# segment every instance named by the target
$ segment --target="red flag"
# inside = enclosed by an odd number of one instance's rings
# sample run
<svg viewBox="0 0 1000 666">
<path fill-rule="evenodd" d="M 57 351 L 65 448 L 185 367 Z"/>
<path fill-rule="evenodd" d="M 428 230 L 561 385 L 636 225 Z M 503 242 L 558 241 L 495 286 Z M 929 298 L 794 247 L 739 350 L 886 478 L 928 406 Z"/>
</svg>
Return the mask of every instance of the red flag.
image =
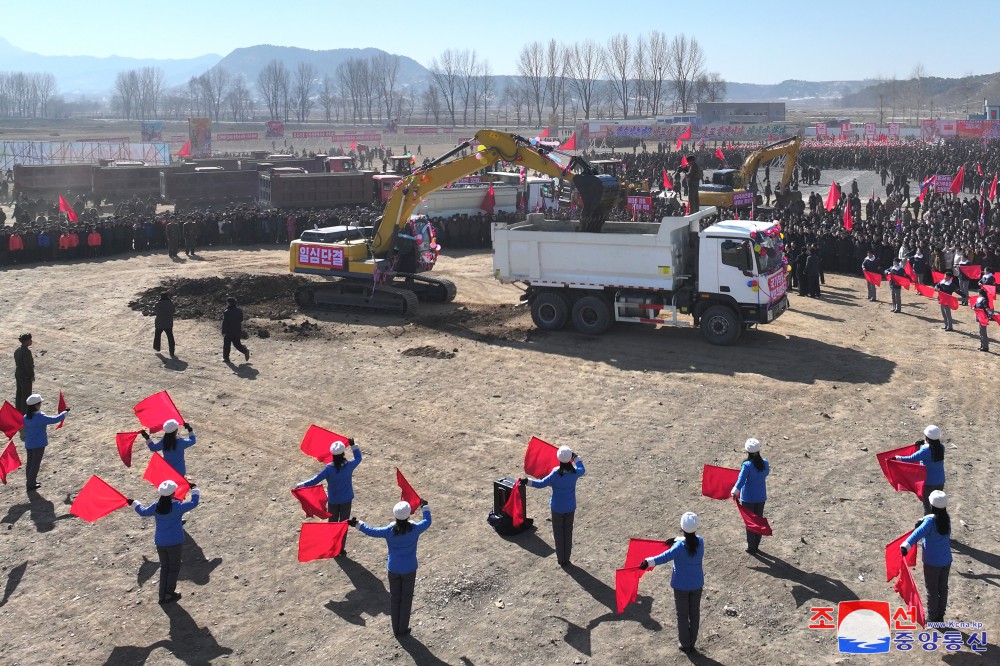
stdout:
<svg viewBox="0 0 1000 666">
<path fill-rule="evenodd" d="M 924 611 L 917 587 L 912 577 L 909 567 L 901 567 L 899 580 L 894 584 L 894 590 L 898 592 L 903 601 L 906 605 L 915 609 L 916 613 L 916 621 L 921 627 L 925 627 L 925 618 Z"/>
<path fill-rule="evenodd" d="M 889 276 L 891 282 L 909 291 L 911 282 L 909 278 L 890 273 Z"/>
<path fill-rule="evenodd" d="M 172 419 L 176 420 L 179 424 L 184 424 L 184 420 L 175 406 L 167 391 L 161 391 L 150 396 L 143 400 L 134 407 L 134 411 L 140 423 L 152 433 L 161 431 L 165 421 Z"/>
<path fill-rule="evenodd" d="M 676 145 L 676 150 L 680 150 L 683 140 L 690 139 L 692 135 L 691 132 L 691 125 L 689 124 L 686 128 L 684 132 L 678 137 Z M 682 166 L 685 166 L 684 162 L 682 160 Z"/>
<path fill-rule="evenodd" d="M 78 217 L 76 213 L 63 195 L 59 194 L 59 211 L 67 214 L 67 217 L 70 222 L 78 222 Z"/>
<path fill-rule="evenodd" d="M 128 505 L 126 497 L 98 476 L 92 475 L 77 495 L 70 508 L 70 513 L 77 516 L 86 521 L 92 523 L 118 509 Z"/>
<path fill-rule="evenodd" d="M 126 467 L 131 467 L 132 451 L 135 440 L 141 432 L 136 431 L 135 432 L 117 433 L 115 437 L 117 449 L 122 460 Z"/>
<path fill-rule="evenodd" d="M 641 562 L 650 557 L 654 557 L 668 550 L 674 543 L 674 538 L 666 541 L 630 538 L 627 551 L 624 567 L 629 568 L 638 567 Z M 651 570 L 655 567 L 650 567 L 647 571 Z"/>
<path fill-rule="evenodd" d="M 757 515 L 751 512 L 738 502 L 736 502 L 738 509 L 747 529 L 752 532 L 767 536 L 773 535 L 772 530 L 766 518 Z"/>
<path fill-rule="evenodd" d="M 558 147 L 559 150 L 575 150 L 576 148 L 575 131 L 568 140 Z"/>
<path fill-rule="evenodd" d="M 929 286 L 924 285 L 914 282 L 914 289 L 921 295 L 928 298 L 934 298 L 935 294 L 934 288 Z"/>
<path fill-rule="evenodd" d="M 555 467 L 559 466 L 556 447 L 536 437 L 532 437 L 526 450 L 524 462 L 524 470 L 530 476 L 541 479 L 548 475 Z"/>
<path fill-rule="evenodd" d="M 738 478 L 739 472 L 738 470 L 705 464 L 703 468 L 702 489 L 701 491 L 704 496 L 716 499 L 728 499 L 733 488 Z"/>
<path fill-rule="evenodd" d="M 615 573 L 615 589 L 617 612 L 622 614 L 629 603 L 633 603 L 637 602 L 638 583 L 645 571 L 637 568 L 627 568 L 617 569 Z"/>
<path fill-rule="evenodd" d="M 997 191 L 998 177 L 996 173 L 995 174 L 990 188 L 989 195 L 989 201 L 996 201 Z"/>
<path fill-rule="evenodd" d="M 973 311 L 978 323 L 982 326 L 988 326 L 990 320 L 985 310 L 972 307 Z"/>
<path fill-rule="evenodd" d="M 863 272 L 867 282 L 872 284 L 878 288 L 881 284 L 882 280 L 882 276 L 881 274 L 865 270 Z"/>
<path fill-rule="evenodd" d="M 525 516 L 525 509 L 520 490 L 521 480 L 518 478 L 513 487 L 509 498 L 503 507 L 503 511 L 512 518 L 514 528 L 520 527 L 524 522 Z"/>
<path fill-rule="evenodd" d="M 979 280 L 982 276 L 982 269 L 981 265 L 959 265 L 958 268 L 965 276 L 971 280 Z"/>
<path fill-rule="evenodd" d="M 549 128 L 547 127 L 543 129 L 543 130 L 538 136 L 538 138 L 547 138 L 549 135 Z"/>
<path fill-rule="evenodd" d="M 181 475 L 168 463 L 159 455 L 154 453 L 151 457 L 144 473 L 143 478 L 157 488 L 163 481 L 170 480 L 174 481 L 178 487 L 174 494 L 177 499 L 183 500 L 190 487 L 185 478 Z"/>
<path fill-rule="evenodd" d="M 913 283 L 917 282 L 917 276 L 915 271 L 910 261 L 908 259 L 904 266 L 905 273 Z"/>
<path fill-rule="evenodd" d="M 662 182 L 664 190 L 673 189 L 673 185 L 665 169 L 662 169 L 663 180 Z"/>
<path fill-rule="evenodd" d="M 616 594 L 617 610 L 620 614 L 629 603 L 633 603 L 637 600 L 638 584 L 640 578 L 655 567 L 650 567 L 644 570 L 638 568 L 643 560 L 661 554 L 673 545 L 674 539 L 663 541 L 631 538 L 629 542 L 624 568 L 616 570 Z"/>
<path fill-rule="evenodd" d="M 350 145 L 350 150 L 352 151 L 356 151 L 356 141 L 354 140 L 353 139 Z"/>
<path fill-rule="evenodd" d="M 0 429 L 10 440 L 23 426 L 23 416 L 15 407 L 5 400 L 0 408 Z"/>
<path fill-rule="evenodd" d="M 976 166 L 976 170 L 978 175 L 982 177 L 984 175 L 981 163 L 977 163 Z"/>
<path fill-rule="evenodd" d="M 347 521 L 337 522 L 302 523 L 298 546 L 298 562 L 307 562 L 318 559 L 326 559 L 335 557 L 341 553 L 348 529 Z"/>
<path fill-rule="evenodd" d="M 57 408 L 58 413 L 64 412 L 67 408 L 67 404 L 60 388 L 59 393 Z M 56 426 L 56 429 L 60 429 L 65 424 L 65 419 Z"/>
<path fill-rule="evenodd" d="M 996 294 L 996 285 L 982 285 L 981 288 L 987 292 L 988 305 L 991 310 L 995 309 L 994 306 Z"/>
<path fill-rule="evenodd" d="M 348 438 L 315 425 L 310 425 L 305 434 L 300 444 L 300 449 L 307 455 L 315 458 L 323 463 L 330 463 L 334 457 L 330 452 L 330 448 L 334 441 L 343 441 L 346 445 Z"/>
<path fill-rule="evenodd" d="M 849 203 L 845 205 L 843 217 L 843 228 L 847 231 L 853 231 L 853 221 L 850 204 Z"/>
<path fill-rule="evenodd" d="M 931 271 L 932 278 L 936 284 L 942 282 L 945 278 L 945 274 L 932 270 Z"/>
<path fill-rule="evenodd" d="M 489 186 L 488 191 L 479 207 L 480 209 L 485 211 L 489 214 L 493 214 L 496 202 L 494 190 L 492 183 Z"/>
<path fill-rule="evenodd" d="M 957 310 L 959 307 L 959 300 L 953 295 L 938 291 L 938 297 L 939 303 L 953 310 Z"/>
<path fill-rule="evenodd" d="M 926 467 L 918 463 L 912 463 L 893 460 L 886 460 L 886 467 L 888 472 L 887 477 L 890 483 L 897 492 L 908 491 L 913 492 L 918 498 L 922 498 L 924 485 L 926 481 Z"/>
<path fill-rule="evenodd" d="M 912 534 L 912 530 L 886 545 L 885 552 L 885 558 L 887 578 L 887 582 L 893 580 L 900 572 L 903 567 L 904 559 L 899 548 L 905 540 Z M 905 559 L 906 566 L 910 567 L 915 566 L 916 562 L 918 546 L 915 544 L 913 548 L 909 549 Z"/>
<path fill-rule="evenodd" d="M 965 165 L 963 164 L 959 169 L 957 173 L 953 179 L 950 186 L 950 192 L 953 194 L 959 194 L 961 191 L 964 179 L 964 173 Z"/>
<path fill-rule="evenodd" d="M 21 462 L 15 445 L 11 439 L 0 455 L 0 482 L 6 484 L 8 474 L 21 466 Z"/>
<path fill-rule="evenodd" d="M 682 156 L 681 159 L 680 166 L 683 167 L 688 167 L 689 163 L 686 157 L 687 156 Z"/>
<path fill-rule="evenodd" d="M 714 156 L 720 160 L 724 162 L 726 161 L 724 154 L 720 148 L 717 148 Z"/>
<path fill-rule="evenodd" d="M 992 319 L 999 324 L 1000 324 L 1000 313 L 997 313 L 993 315 Z"/>
<path fill-rule="evenodd" d="M 841 193 L 838 183 L 834 182 L 831 184 L 825 204 L 825 208 L 827 212 L 832 211 L 833 209 L 838 203 L 840 199 Z"/>
<path fill-rule="evenodd" d="M 331 515 L 327 510 L 327 495 L 325 491 L 320 485 L 292 489 L 291 492 L 298 500 L 307 517 L 317 517 L 324 520 L 329 519 Z"/>
<path fill-rule="evenodd" d="M 177 153 L 178 157 L 191 157 L 191 143 L 189 139 L 185 143 Z"/>
<path fill-rule="evenodd" d="M 405 501 L 409 503 L 411 507 L 411 515 L 417 511 L 422 500 L 403 475 L 399 468 L 396 468 L 396 473 L 397 483 L 401 490 L 401 501 Z"/>
<path fill-rule="evenodd" d="M 876 454 L 877 459 L 884 476 L 891 483 L 890 473 L 886 464 L 889 458 L 896 457 L 905 457 L 917 451 L 919 446 L 912 444 L 891 450 L 887 450 Z"/>
</svg>

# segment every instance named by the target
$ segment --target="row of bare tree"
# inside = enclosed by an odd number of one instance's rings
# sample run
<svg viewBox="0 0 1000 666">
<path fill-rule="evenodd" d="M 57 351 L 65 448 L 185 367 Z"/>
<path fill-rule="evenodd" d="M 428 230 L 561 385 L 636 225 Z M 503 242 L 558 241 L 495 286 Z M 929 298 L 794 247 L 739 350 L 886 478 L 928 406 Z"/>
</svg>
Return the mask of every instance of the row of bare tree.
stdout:
<svg viewBox="0 0 1000 666">
<path fill-rule="evenodd" d="M 56 89 L 55 76 L 49 73 L 0 72 L 0 117 L 17 118 L 44 118 L 49 117 L 49 106 Z"/>
</svg>

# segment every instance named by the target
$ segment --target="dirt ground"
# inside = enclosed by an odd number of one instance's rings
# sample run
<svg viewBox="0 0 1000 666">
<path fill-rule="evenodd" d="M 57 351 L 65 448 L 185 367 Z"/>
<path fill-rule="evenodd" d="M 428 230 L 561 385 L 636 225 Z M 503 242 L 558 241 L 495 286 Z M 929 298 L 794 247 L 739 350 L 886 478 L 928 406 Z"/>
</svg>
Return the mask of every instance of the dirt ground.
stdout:
<svg viewBox="0 0 1000 666">
<path fill-rule="evenodd" d="M 984 622 L 990 644 L 986 655 L 889 654 L 883 662 L 996 663 L 1000 609 L 1000 528 L 997 524 L 997 353 L 980 354 L 971 313 L 960 312 L 954 333 L 942 332 L 937 305 L 906 291 L 902 316 L 891 317 L 888 303 L 869 304 L 860 278 L 828 275 L 822 300 L 792 297 L 792 309 L 772 325 L 746 334 L 734 348 L 713 348 L 692 331 L 621 324 L 601 337 L 535 331 L 513 288 L 493 281 L 489 253 L 444 253 L 435 272 L 458 283 L 454 304 L 425 305 L 413 319 L 299 312 L 292 303 L 285 250 L 210 250 L 187 262 L 153 254 L 0 271 L 0 337 L 11 354 L 21 331 L 34 333 L 38 390 L 52 412 L 60 387 L 73 409 L 64 429 L 51 432 L 39 500 L 27 502 L 20 469 L 0 491 L 0 653 L 7 664 L 412 664 L 748 664 L 862 664 L 868 660 L 838 654 L 834 631 L 809 630 L 810 608 L 852 599 L 899 600 L 883 576 L 884 545 L 909 529 L 923 511 L 913 495 L 892 492 L 878 469 L 875 452 L 909 443 L 932 421 L 943 428 L 954 539 L 948 619 Z M 297 446 L 311 422 L 356 438 L 366 458 L 355 474 L 355 515 L 375 524 L 387 522 L 397 497 L 396 466 L 432 505 L 433 525 L 421 539 L 412 637 L 397 642 L 390 633 L 384 543 L 351 532 L 348 559 L 297 562 L 297 534 L 304 517 L 288 489 L 319 469 Z M 189 477 L 203 489 L 202 505 L 189 515 L 180 604 L 160 608 L 152 523 L 122 509 L 91 525 L 69 515 L 69 502 L 92 473 L 147 504 L 156 493 L 141 477 L 150 454 L 138 446 L 130 470 L 117 457 L 113 433 L 137 428 L 131 406 L 165 388 L 199 436 L 187 457 Z M 531 435 L 578 450 L 589 471 L 579 486 L 573 569 L 556 566 L 545 491 L 529 491 L 528 512 L 538 531 L 504 540 L 486 524 L 495 477 L 519 475 L 525 446 Z M 643 578 L 638 604 L 614 613 L 614 570 L 623 564 L 628 537 L 669 538 L 688 509 L 699 513 L 707 549 L 698 656 L 678 652 L 668 566 Z M 735 507 L 699 495 L 702 465 L 739 466 L 748 436 L 760 438 L 772 467 L 766 513 L 776 533 L 763 541 L 764 558 L 750 557 Z M 175 324 L 179 361 L 151 350 L 152 319 L 129 305 L 163 283 L 173 284 L 182 316 Z M 218 319 L 229 290 L 248 298 L 251 361 L 231 369 L 222 363 Z M 13 368 L 7 365 L 5 396 L 13 401 Z"/>
</svg>

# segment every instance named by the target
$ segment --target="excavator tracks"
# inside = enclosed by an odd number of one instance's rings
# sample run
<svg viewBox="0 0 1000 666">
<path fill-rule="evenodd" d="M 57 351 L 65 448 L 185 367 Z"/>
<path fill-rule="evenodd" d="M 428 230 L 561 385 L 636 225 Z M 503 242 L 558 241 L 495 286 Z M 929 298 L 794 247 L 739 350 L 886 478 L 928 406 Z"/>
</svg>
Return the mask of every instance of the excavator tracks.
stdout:
<svg viewBox="0 0 1000 666">
<path fill-rule="evenodd" d="M 418 305 L 418 295 L 408 289 L 387 285 L 373 285 L 368 281 L 340 280 L 331 282 L 305 285 L 295 291 L 295 302 L 302 308 L 341 312 L 357 312 L 403 316 L 414 314 Z"/>
<path fill-rule="evenodd" d="M 403 273 L 395 274 L 400 279 L 393 284 L 415 293 L 420 301 L 445 303 L 453 301 L 457 292 L 455 284 L 450 280 L 417 274 Z"/>
</svg>

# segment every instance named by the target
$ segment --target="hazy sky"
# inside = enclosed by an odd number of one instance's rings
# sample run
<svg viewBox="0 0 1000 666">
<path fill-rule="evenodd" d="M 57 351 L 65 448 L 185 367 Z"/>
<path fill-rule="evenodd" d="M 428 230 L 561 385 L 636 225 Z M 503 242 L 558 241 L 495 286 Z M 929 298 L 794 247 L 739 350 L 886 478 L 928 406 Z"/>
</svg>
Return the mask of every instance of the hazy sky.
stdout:
<svg viewBox="0 0 1000 666">
<path fill-rule="evenodd" d="M 524 43 L 554 39 L 565 42 L 590 39 L 603 43 L 615 33 L 637 34 L 656 29 L 670 36 L 681 33 L 696 37 L 706 53 L 706 67 L 733 82 L 774 83 L 787 79 L 826 80 L 871 78 L 882 75 L 908 78 L 916 63 L 922 63 L 928 75 L 946 77 L 990 73 L 1000 68 L 989 50 L 996 35 L 991 19 L 1000 3 L 995 0 L 964 0 L 961 4 L 922 0 L 894 1 L 782 2 L 775 0 L 680 2 L 665 0 L 603 2 L 594 0 L 540 3 L 446 0 L 361 2 L 337 0 L 169 0 L 159 3 L 118 0 L 44 0 L 8 2 L 1 3 L 2 36 L 18 48 L 47 55 L 115 55 L 144 58 L 185 58 L 212 53 L 224 55 L 237 48 L 266 43 L 317 50 L 345 47 L 374 47 L 410 57 L 425 65 L 445 48 L 474 49 L 499 74 L 516 74 L 516 56 Z M 933 47 L 930 31 L 947 35 L 945 48 Z M 700 8 L 693 16 L 688 8 L 694 4 Z"/>
</svg>

